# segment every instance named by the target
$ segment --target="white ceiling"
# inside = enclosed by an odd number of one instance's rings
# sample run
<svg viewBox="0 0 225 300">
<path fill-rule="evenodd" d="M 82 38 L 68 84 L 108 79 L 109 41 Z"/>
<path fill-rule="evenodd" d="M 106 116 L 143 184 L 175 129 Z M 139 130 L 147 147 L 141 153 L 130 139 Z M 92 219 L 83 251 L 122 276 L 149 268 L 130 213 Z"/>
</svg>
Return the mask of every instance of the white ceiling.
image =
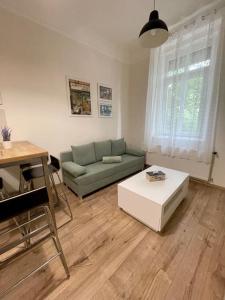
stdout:
<svg viewBox="0 0 225 300">
<path fill-rule="evenodd" d="M 15 13 L 26 17 L 38 23 L 60 32 L 72 38 L 88 44 L 93 43 L 94 48 L 99 44 L 109 43 L 120 49 L 126 50 L 135 47 L 141 27 L 146 23 L 150 12 L 153 8 L 153 0 L 0 0 L 0 6 L 1 6 Z M 159 10 L 161 19 L 165 20 L 169 26 L 180 21 L 204 6 L 212 3 L 212 0 L 156 0 L 156 8 Z"/>
</svg>

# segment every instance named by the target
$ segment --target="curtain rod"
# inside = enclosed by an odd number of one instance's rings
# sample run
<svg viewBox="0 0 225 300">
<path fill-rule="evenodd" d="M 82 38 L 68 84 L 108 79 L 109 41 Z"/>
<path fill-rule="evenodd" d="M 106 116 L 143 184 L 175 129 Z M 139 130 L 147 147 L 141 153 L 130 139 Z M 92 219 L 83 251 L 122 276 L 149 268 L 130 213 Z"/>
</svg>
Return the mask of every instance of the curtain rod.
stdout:
<svg viewBox="0 0 225 300">
<path fill-rule="evenodd" d="M 169 27 L 169 29 L 171 33 L 180 27 L 186 25 L 184 24 L 188 23 L 187 25 L 191 24 L 197 17 L 201 17 L 203 19 L 210 15 L 212 12 L 217 13 L 218 10 L 224 8 L 225 6 L 224 0 L 217 0 L 212 3 L 207 5 L 202 8 L 201 8 L 194 13 L 189 16 L 186 17 L 185 16 L 183 20 L 176 23 Z"/>
</svg>

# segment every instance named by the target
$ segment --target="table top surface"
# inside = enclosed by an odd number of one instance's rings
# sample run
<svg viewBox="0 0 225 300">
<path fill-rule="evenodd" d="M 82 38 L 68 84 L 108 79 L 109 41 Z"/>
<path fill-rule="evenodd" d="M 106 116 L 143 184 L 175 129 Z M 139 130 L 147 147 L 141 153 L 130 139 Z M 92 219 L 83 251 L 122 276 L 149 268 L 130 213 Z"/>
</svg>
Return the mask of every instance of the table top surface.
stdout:
<svg viewBox="0 0 225 300">
<path fill-rule="evenodd" d="M 190 174 L 179 171 L 162 167 L 160 166 L 154 165 L 120 183 L 118 187 L 124 188 L 128 190 L 153 201 L 161 205 L 165 203 L 178 189 L 182 184 L 189 176 Z M 166 179 L 161 181 L 156 181 L 150 182 L 146 177 L 146 172 L 153 171 L 159 171 L 159 170 L 163 171 L 166 175 Z"/>
<path fill-rule="evenodd" d="M 12 142 L 12 147 L 9 149 L 4 149 L 1 143 L 0 148 L 0 166 L 6 164 L 11 163 L 15 163 L 26 160 L 30 160 L 36 158 L 47 156 L 48 156 L 48 151 L 33 144 L 27 141 L 15 141 L 17 142 Z"/>
</svg>

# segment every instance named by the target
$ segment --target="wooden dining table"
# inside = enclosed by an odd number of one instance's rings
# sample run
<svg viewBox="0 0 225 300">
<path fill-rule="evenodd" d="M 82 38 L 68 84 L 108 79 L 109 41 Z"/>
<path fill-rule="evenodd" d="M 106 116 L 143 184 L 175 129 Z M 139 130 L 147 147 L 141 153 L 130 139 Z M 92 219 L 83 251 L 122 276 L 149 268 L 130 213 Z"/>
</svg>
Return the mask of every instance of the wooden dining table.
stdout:
<svg viewBox="0 0 225 300">
<path fill-rule="evenodd" d="M 45 185 L 47 189 L 49 201 L 49 207 L 53 217 L 55 223 L 55 215 L 54 208 L 53 197 L 50 185 L 49 176 L 49 172 L 47 163 L 48 161 L 48 151 L 27 141 L 16 141 L 12 143 L 11 148 L 7 149 L 2 148 L 4 147 L 0 143 L 0 169 L 8 167 L 13 166 L 24 164 L 39 160 L 43 166 L 44 175 L 44 179 Z"/>
</svg>

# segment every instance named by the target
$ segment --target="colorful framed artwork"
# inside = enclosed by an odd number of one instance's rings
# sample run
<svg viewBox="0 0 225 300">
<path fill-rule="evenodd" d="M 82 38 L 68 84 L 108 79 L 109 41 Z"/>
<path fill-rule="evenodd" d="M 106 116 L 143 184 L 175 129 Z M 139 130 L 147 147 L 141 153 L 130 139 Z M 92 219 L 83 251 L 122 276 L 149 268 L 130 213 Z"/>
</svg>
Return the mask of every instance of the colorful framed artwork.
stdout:
<svg viewBox="0 0 225 300">
<path fill-rule="evenodd" d="M 70 115 L 73 116 L 91 116 L 92 114 L 92 104 L 90 87 L 90 83 L 85 81 L 74 79 L 67 77 L 68 96 L 69 100 L 69 105 Z"/>
</svg>

